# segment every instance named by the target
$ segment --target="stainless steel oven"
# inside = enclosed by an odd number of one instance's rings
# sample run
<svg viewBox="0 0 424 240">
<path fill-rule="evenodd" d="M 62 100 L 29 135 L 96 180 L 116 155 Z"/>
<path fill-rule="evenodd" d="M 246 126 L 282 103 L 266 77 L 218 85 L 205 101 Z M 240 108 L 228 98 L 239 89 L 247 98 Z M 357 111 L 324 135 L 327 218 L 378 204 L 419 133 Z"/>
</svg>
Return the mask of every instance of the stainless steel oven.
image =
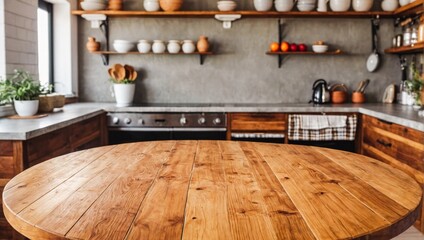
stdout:
<svg viewBox="0 0 424 240">
<path fill-rule="evenodd" d="M 150 113 L 128 112 L 108 112 L 108 119 L 109 141 L 112 144 L 141 141 L 162 140 L 225 140 L 227 128 L 226 113 L 180 113 Z"/>
</svg>

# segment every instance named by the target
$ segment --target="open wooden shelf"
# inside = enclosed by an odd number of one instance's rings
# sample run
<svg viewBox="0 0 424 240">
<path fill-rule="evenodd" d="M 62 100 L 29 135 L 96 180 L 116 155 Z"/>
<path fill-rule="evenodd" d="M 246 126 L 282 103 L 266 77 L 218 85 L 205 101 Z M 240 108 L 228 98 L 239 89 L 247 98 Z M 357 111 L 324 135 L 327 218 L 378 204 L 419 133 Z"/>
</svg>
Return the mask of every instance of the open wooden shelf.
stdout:
<svg viewBox="0 0 424 240">
<path fill-rule="evenodd" d="M 294 52 L 266 52 L 266 54 L 271 55 L 338 55 L 345 54 L 344 52 L 335 50 L 336 51 L 329 51 L 322 53 L 318 53 L 310 51 L 302 52 L 298 51 Z"/>
<path fill-rule="evenodd" d="M 422 13 L 424 10 L 424 0 L 417 0 L 414 2 L 410 3 L 395 10 L 394 13 L 395 16 L 412 15 L 414 15 Z"/>
<path fill-rule="evenodd" d="M 92 14 L 103 14 L 112 17 L 193 17 L 197 18 L 208 17 L 214 17 L 215 15 L 226 14 L 239 14 L 243 17 L 255 18 L 289 18 L 293 17 L 314 18 L 368 18 L 377 16 L 389 18 L 393 16 L 393 12 L 378 11 L 366 12 L 357 12 L 353 11 L 339 12 L 319 12 L 315 11 L 305 12 L 295 11 L 285 12 L 269 11 L 265 12 L 251 11 L 233 11 L 229 12 L 215 11 L 181 11 L 169 12 L 159 11 L 155 12 L 139 11 L 114 11 L 110 10 L 92 11 L 75 10 L 71 12 L 73 15 Z"/>
<path fill-rule="evenodd" d="M 401 54 L 420 53 L 424 53 L 424 42 L 420 42 L 410 46 L 404 46 L 396 48 L 391 48 L 385 49 L 384 53 Z"/>
<path fill-rule="evenodd" d="M 287 51 L 289 52 L 269 52 L 271 51 L 266 52 L 267 55 L 271 55 L 278 56 L 278 67 L 281 68 L 283 59 L 284 56 L 293 55 L 305 55 L 320 56 L 339 55 L 346 54 L 345 52 L 338 50 L 331 50 L 333 51 L 329 51 L 322 53 L 318 53 L 311 51 L 307 51 L 303 52 L 299 51 L 293 52 Z"/>
<path fill-rule="evenodd" d="M 128 54 L 147 55 L 213 55 L 213 52 L 205 52 L 199 53 L 201 52 L 185 53 L 181 52 L 177 53 L 171 53 L 167 52 L 161 53 L 155 53 L 151 52 L 147 53 L 141 53 L 136 51 L 132 51 L 124 53 L 117 52 L 113 51 L 96 51 L 92 52 L 89 52 L 94 54 L 113 55 L 123 55 Z"/>
</svg>

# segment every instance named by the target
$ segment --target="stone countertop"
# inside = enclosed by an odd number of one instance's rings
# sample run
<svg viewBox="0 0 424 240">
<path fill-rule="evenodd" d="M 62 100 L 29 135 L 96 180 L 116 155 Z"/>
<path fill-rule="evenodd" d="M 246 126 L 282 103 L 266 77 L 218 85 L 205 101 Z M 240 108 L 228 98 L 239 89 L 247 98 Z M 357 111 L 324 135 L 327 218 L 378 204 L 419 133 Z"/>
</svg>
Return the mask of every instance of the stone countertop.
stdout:
<svg viewBox="0 0 424 240">
<path fill-rule="evenodd" d="M 273 104 L 149 104 L 127 107 L 117 107 L 112 103 L 77 103 L 64 106 L 62 111 L 51 113 L 46 117 L 37 119 L 14 119 L 0 118 L 0 140 L 26 140 L 55 130 L 83 120 L 92 117 L 105 111 L 110 112 L 274 112 L 297 113 L 340 113 L 357 112 L 365 114 L 418 130 L 424 131 L 424 117 L 419 117 L 417 112 L 410 106 L 406 106 L 395 104 L 356 104 L 322 105 L 277 103 Z"/>
</svg>

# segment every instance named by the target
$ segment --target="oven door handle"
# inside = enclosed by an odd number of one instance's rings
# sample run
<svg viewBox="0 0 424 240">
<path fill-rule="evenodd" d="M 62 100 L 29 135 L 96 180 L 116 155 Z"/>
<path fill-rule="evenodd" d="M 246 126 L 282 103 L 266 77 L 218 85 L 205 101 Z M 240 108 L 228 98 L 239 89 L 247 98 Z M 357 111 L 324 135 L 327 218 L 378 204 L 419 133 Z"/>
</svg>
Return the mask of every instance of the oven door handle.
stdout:
<svg viewBox="0 0 424 240">
<path fill-rule="evenodd" d="M 111 127 L 107 130 L 112 131 L 127 131 L 148 132 L 224 132 L 228 130 L 225 128 L 153 128 L 149 128 L 145 127 L 141 128 L 135 127 Z"/>
<path fill-rule="evenodd" d="M 243 138 L 260 139 L 264 139 L 266 138 L 271 139 L 284 138 L 285 136 L 284 134 L 276 133 L 231 133 L 231 137 L 234 138 Z"/>
</svg>

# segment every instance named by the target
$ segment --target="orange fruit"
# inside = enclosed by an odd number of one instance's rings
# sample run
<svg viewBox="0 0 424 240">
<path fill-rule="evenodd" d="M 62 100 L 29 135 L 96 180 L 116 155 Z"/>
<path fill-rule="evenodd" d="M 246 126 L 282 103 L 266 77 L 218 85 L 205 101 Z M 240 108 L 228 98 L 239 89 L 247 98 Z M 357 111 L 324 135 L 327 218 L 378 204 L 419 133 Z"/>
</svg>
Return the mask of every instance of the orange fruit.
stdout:
<svg viewBox="0 0 424 240">
<path fill-rule="evenodd" d="M 290 44 L 287 42 L 283 41 L 280 46 L 281 51 L 284 52 L 288 52 L 290 49 Z"/>
<path fill-rule="evenodd" d="M 279 51 L 280 46 L 277 42 L 273 42 L 270 44 L 270 48 L 271 52 L 275 52 Z"/>
</svg>

